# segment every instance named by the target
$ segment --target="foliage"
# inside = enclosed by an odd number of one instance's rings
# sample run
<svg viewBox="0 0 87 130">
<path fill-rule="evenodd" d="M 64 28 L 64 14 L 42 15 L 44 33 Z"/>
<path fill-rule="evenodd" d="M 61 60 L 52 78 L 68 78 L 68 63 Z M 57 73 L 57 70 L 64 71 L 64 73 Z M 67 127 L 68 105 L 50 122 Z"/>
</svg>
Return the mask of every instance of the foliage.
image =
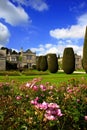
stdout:
<svg viewBox="0 0 87 130">
<path fill-rule="evenodd" d="M 27 76 L 31 75 L 31 76 L 35 75 L 33 76 L 38 75 L 48 75 L 50 74 L 46 71 L 47 72 L 38 71 L 40 72 L 33 70 L 25 70 L 27 71 L 22 71 L 22 74 Z"/>
<path fill-rule="evenodd" d="M 42 56 L 40 56 L 37 58 L 36 64 L 36 68 L 39 72 L 40 70 L 40 65 Z"/>
<path fill-rule="evenodd" d="M 86 73 L 87 71 L 87 27 L 86 25 L 86 30 L 84 40 L 83 53 L 83 61 L 82 62 L 83 68 L 85 71 Z"/>
<path fill-rule="evenodd" d="M 13 63 L 9 61 L 6 61 L 6 70 L 17 70 L 17 63 Z"/>
<path fill-rule="evenodd" d="M 42 56 L 40 64 L 40 70 L 45 71 L 48 69 L 47 57 L 46 56 Z"/>
<path fill-rule="evenodd" d="M 56 73 L 58 70 L 58 60 L 56 54 L 48 54 L 47 56 L 48 66 L 48 70 L 52 73 Z"/>
<path fill-rule="evenodd" d="M 75 57 L 74 53 L 73 48 L 69 47 L 67 48 L 65 48 L 63 54 L 63 62 L 62 60 L 63 69 L 66 74 L 70 74 L 73 73 L 74 69 L 75 71 Z"/>
<path fill-rule="evenodd" d="M 20 76 L 21 75 L 19 71 L 0 71 L 0 76 L 7 76 L 5 75 L 12 76 Z"/>
<path fill-rule="evenodd" d="M 42 78 L 35 78 L 30 82 L 24 83 L 20 87 L 18 83 L 14 81 L 14 80 L 9 83 L 0 83 L 0 129 L 3 130 L 52 130 L 68 130 L 66 129 L 75 130 L 86 130 L 87 126 L 87 80 L 86 82 L 84 78 L 79 79 L 81 80 L 71 79 L 67 82 L 69 83 L 63 82 L 59 87 L 51 85 L 48 81 L 44 84 L 42 84 L 41 79 Z"/>
</svg>

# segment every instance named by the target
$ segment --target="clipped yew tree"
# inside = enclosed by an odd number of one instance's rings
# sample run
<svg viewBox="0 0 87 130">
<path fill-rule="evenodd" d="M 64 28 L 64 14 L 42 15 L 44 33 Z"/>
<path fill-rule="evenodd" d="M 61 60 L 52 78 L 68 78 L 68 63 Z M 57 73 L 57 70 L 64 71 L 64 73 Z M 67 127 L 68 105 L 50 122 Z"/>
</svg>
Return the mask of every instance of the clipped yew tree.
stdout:
<svg viewBox="0 0 87 130">
<path fill-rule="evenodd" d="M 47 57 L 48 66 L 48 70 L 52 73 L 56 73 L 58 70 L 58 60 L 56 54 L 48 54 Z"/>
<path fill-rule="evenodd" d="M 40 64 L 41 62 L 42 56 L 38 56 L 36 63 L 36 68 L 39 72 L 41 69 L 40 68 Z"/>
<path fill-rule="evenodd" d="M 87 74 L 87 25 L 86 27 L 85 35 L 84 39 L 83 52 L 83 58 L 82 62 L 83 68 Z"/>
<path fill-rule="evenodd" d="M 74 69 L 75 71 L 75 57 L 74 53 L 73 48 L 69 47 L 67 48 L 65 48 L 63 53 L 62 66 L 63 69 L 66 74 L 70 74 L 73 73 Z"/>
<path fill-rule="evenodd" d="M 46 56 L 42 56 L 41 58 L 40 65 L 40 70 L 42 71 L 46 71 L 48 68 L 47 57 Z"/>
</svg>

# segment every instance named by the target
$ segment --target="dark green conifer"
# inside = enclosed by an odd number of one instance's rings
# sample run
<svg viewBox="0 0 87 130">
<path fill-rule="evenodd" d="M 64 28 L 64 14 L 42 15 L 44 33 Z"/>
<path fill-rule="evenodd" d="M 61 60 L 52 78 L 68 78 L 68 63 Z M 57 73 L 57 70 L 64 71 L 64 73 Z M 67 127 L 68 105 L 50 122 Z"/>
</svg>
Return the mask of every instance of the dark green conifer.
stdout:
<svg viewBox="0 0 87 130">
<path fill-rule="evenodd" d="M 42 56 L 39 56 L 37 59 L 36 64 L 36 68 L 39 72 L 41 70 L 40 67 L 41 60 Z"/>
<path fill-rule="evenodd" d="M 84 39 L 83 52 L 83 58 L 82 62 L 83 68 L 87 74 L 87 25 L 86 27 L 85 35 Z"/>
<path fill-rule="evenodd" d="M 47 58 L 46 56 L 42 56 L 40 63 L 40 70 L 45 71 L 48 69 Z"/>
<path fill-rule="evenodd" d="M 48 54 L 47 56 L 48 66 L 48 70 L 52 73 L 56 73 L 58 70 L 58 60 L 56 54 Z"/>
<path fill-rule="evenodd" d="M 69 47 L 70 48 L 65 48 L 63 54 L 62 65 L 63 69 L 66 74 L 70 74 L 73 73 L 74 69 L 75 71 L 75 57 L 74 53 L 73 48 Z"/>
</svg>

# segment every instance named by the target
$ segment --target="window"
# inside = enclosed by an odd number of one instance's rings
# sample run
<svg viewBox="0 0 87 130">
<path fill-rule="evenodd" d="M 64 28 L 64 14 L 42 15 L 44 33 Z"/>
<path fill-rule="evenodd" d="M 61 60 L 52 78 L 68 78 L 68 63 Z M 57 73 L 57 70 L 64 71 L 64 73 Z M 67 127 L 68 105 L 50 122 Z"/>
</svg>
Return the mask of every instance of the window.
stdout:
<svg viewBox="0 0 87 130">
<path fill-rule="evenodd" d="M 30 55 L 25 56 L 27 57 L 27 60 L 31 60 L 32 58 L 32 56 Z"/>
</svg>

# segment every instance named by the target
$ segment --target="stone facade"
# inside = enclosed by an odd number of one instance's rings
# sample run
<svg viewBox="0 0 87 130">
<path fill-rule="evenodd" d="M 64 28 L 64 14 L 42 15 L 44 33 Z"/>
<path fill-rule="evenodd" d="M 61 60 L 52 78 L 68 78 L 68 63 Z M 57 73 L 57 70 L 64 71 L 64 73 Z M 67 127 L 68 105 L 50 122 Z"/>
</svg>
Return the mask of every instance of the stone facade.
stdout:
<svg viewBox="0 0 87 130">
<path fill-rule="evenodd" d="M 82 69 L 82 60 L 81 56 L 80 56 L 76 54 L 75 55 L 75 70 Z"/>
<path fill-rule="evenodd" d="M 33 65 L 36 65 L 36 53 L 34 53 L 29 49 L 25 52 L 21 51 L 21 66 L 23 67 L 27 66 L 27 68 L 32 68 Z"/>
<path fill-rule="evenodd" d="M 6 50 L 0 50 L 0 70 L 6 70 Z"/>
<path fill-rule="evenodd" d="M 8 54 L 6 57 L 7 61 L 9 61 L 13 63 L 18 63 L 19 55 L 20 54 Z"/>
<path fill-rule="evenodd" d="M 4 57 L 1 58 L 0 56 L 0 70 L 6 70 L 6 61 Z"/>
<path fill-rule="evenodd" d="M 29 48 L 28 50 L 24 52 L 22 49 L 21 52 L 16 54 L 10 53 L 10 51 L 7 55 L 6 52 L 6 50 L 0 50 L 0 70 L 6 70 L 6 60 L 12 63 L 17 63 L 17 66 L 20 67 L 24 68 L 25 66 L 30 69 L 30 67 L 31 69 L 33 65 L 36 65 L 36 53 L 32 52 Z"/>
</svg>

